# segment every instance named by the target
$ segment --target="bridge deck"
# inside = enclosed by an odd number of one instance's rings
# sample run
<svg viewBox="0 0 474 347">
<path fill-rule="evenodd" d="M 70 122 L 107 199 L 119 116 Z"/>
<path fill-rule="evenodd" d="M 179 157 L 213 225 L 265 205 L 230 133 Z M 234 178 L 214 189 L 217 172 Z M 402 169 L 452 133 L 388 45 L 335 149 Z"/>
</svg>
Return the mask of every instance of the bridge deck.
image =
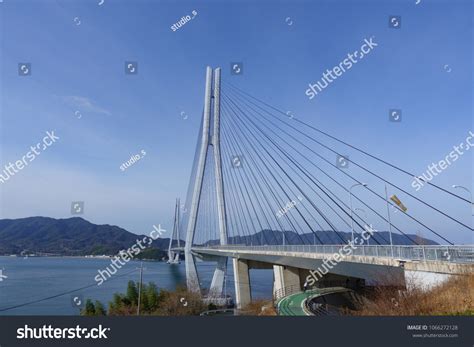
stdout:
<svg viewBox="0 0 474 347">
<path fill-rule="evenodd" d="M 216 255 L 224 253 L 241 253 L 246 252 L 254 254 L 270 254 L 277 255 L 306 254 L 332 254 L 339 253 L 343 255 L 352 256 L 383 258 L 411 261 L 429 261 L 468 264 L 474 264 L 474 246 L 470 245 L 450 246 L 406 246 L 396 245 L 392 246 L 368 245 L 355 245 L 351 247 L 347 245 L 293 245 L 251 246 L 237 245 L 192 247 L 193 251 L 199 253 L 206 253 Z"/>
</svg>

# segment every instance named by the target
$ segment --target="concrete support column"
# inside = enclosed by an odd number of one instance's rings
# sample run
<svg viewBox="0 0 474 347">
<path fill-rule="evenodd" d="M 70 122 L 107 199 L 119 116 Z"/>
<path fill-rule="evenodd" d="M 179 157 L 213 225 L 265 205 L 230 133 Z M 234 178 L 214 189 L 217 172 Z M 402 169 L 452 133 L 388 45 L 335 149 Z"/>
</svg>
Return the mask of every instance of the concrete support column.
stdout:
<svg viewBox="0 0 474 347">
<path fill-rule="evenodd" d="M 217 264 L 212 280 L 209 292 L 209 296 L 212 297 L 221 297 L 223 293 L 223 288 L 225 280 L 226 273 L 227 267 L 227 257 L 222 257 L 218 260 Z"/>
<path fill-rule="evenodd" d="M 299 271 L 299 269 L 297 268 L 286 266 L 277 265 L 273 265 L 274 277 L 273 293 L 275 297 L 279 298 L 287 295 L 292 292 L 295 292 L 301 290 Z"/>
<path fill-rule="evenodd" d="M 235 291 L 236 303 L 237 309 L 241 309 L 250 304 L 251 300 L 251 292 L 250 283 L 249 268 L 247 260 L 235 259 L 234 257 L 233 262 L 233 266 L 235 287 Z"/>
<path fill-rule="evenodd" d="M 188 290 L 201 294 L 200 285 L 199 279 L 196 266 L 195 261 L 194 255 L 189 251 L 190 252 L 185 252 L 185 268 L 186 272 L 187 286 Z"/>
</svg>

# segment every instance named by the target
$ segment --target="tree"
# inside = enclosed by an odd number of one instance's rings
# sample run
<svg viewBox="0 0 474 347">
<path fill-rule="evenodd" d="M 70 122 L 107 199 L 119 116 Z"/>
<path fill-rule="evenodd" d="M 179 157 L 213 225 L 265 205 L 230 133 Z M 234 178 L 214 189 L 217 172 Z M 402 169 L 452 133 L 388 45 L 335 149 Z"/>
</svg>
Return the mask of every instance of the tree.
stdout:
<svg viewBox="0 0 474 347">
<path fill-rule="evenodd" d="M 148 289 L 146 284 L 144 284 L 141 289 L 142 292 L 141 293 L 140 308 L 142 313 L 148 313 L 150 309 L 147 293 L 147 289 Z"/>
<path fill-rule="evenodd" d="M 93 300 L 87 299 L 84 309 L 81 310 L 81 315 L 90 316 L 96 315 L 95 314 L 95 307 L 92 301 Z"/>
<path fill-rule="evenodd" d="M 96 300 L 95 303 L 95 316 L 103 316 L 107 315 L 107 313 L 104 306 L 100 301 Z"/>
<path fill-rule="evenodd" d="M 88 316 L 105 316 L 107 313 L 102 303 L 101 302 L 96 300 L 94 305 L 91 299 L 87 299 L 85 306 L 83 310 L 81 310 L 81 315 Z"/>
<path fill-rule="evenodd" d="M 159 294 L 158 289 L 155 283 L 151 282 L 148 285 L 144 294 L 147 298 L 149 309 L 152 313 L 154 311 L 158 308 L 160 302 L 160 298 Z"/>
<path fill-rule="evenodd" d="M 159 290 L 157 286 L 152 282 L 143 285 L 141 295 L 141 303 L 140 310 L 141 314 L 158 315 L 169 315 L 173 316 L 184 315 L 198 315 L 202 312 L 207 309 L 207 305 L 204 304 L 199 294 L 187 291 L 185 288 L 177 288 L 176 291 L 168 291 L 164 289 Z M 112 316 L 132 315 L 136 315 L 137 311 L 138 297 L 137 283 L 129 280 L 126 294 L 115 293 L 112 300 L 109 304 L 108 314 Z M 102 306 L 97 307 L 97 301 L 94 312 L 105 312 Z"/>
<path fill-rule="evenodd" d="M 115 293 L 113 296 L 113 300 L 109 303 L 109 315 L 130 315 L 134 313 L 132 312 L 136 312 L 136 306 L 132 306 L 132 305 L 129 299 L 127 298 L 122 294 Z"/>
<path fill-rule="evenodd" d="M 129 281 L 128 284 L 127 288 L 126 297 L 128 299 L 132 305 L 138 305 L 138 292 L 136 283 L 133 281 Z"/>
</svg>

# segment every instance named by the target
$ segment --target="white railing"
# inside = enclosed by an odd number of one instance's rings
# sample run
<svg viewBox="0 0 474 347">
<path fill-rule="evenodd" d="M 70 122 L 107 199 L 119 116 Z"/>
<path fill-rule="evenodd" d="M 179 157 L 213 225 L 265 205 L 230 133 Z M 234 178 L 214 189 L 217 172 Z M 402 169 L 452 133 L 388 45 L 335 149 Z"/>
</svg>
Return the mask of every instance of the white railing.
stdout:
<svg viewBox="0 0 474 347">
<path fill-rule="evenodd" d="M 458 263 L 474 263 L 474 246 L 470 245 L 454 246 L 430 245 L 418 245 L 414 246 L 400 245 L 355 245 L 351 247 L 348 245 L 284 245 L 253 246 L 237 245 L 227 245 L 225 246 L 217 246 L 193 247 L 193 249 L 211 249 L 245 251 L 266 251 L 289 252 L 315 253 L 330 254 L 341 252 L 341 254 L 347 254 L 347 252 L 342 250 L 345 246 L 348 251 L 350 248 L 350 255 L 381 257 L 387 257 L 406 260 L 440 261 Z"/>
</svg>

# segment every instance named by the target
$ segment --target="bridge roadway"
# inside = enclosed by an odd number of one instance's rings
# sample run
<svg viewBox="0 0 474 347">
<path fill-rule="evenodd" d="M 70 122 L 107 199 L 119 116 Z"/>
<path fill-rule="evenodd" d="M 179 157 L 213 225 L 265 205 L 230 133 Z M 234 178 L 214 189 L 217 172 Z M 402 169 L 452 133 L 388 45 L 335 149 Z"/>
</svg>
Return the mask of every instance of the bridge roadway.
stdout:
<svg viewBox="0 0 474 347">
<path fill-rule="evenodd" d="M 387 285 L 422 286 L 428 288 L 447 279 L 451 276 L 474 272 L 474 246 L 400 246 L 358 245 L 351 248 L 346 245 L 289 245 L 259 246 L 228 245 L 218 246 L 192 247 L 192 252 L 196 257 L 206 261 L 216 261 L 223 256 L 233 258 L 234 278 L 236 290 L 236 302 L 238 307 L 243 307 L 251 301 L 250 288 L 250 277 L 248 271 L 252 269 L 274 269 L 274 292 L 289 286 L 301 286 L 312 278 L 317 278 L 320 284 L 326 281 L 338 281 L 338 283 L 374 285 Z"/>
</svg>

